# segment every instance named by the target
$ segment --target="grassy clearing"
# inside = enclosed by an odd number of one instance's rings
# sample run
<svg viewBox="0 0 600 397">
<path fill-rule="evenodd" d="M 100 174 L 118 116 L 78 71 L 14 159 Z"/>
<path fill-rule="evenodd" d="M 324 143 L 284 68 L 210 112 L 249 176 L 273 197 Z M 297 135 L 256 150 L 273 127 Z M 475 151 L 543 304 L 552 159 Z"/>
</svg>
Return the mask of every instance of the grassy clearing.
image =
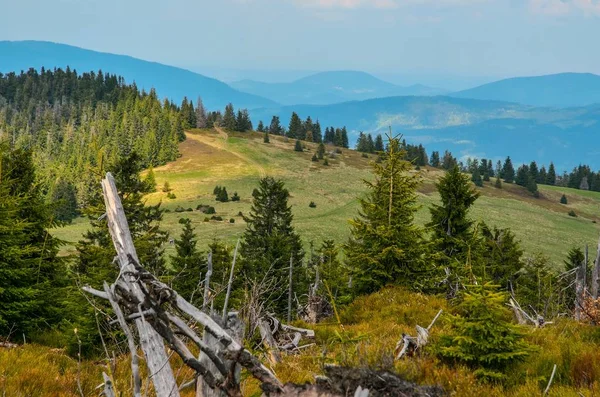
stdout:
<svg viewBox="0 0 600 397">
<path fill-rule="evenodd" d="M 192 130 L 180 147 L 182 156 L 176 161 L 155 169 L 158 191 L 146 197 L 149 203 L 161 202 L 170 212 L 165 215 L 163 225 L 174 237 L 180 232 L 179 217 L 189 217 L 198 231 L 200 247 L 205 247 L 214 239 L 223 239 L 233 245 L 246 226 L 238 212 L 248 213 L 251 205 L 251 195 L 261 176 L 270 175 L 284 180 L 290 192 L 296 227 L 308 248 L 311 240 L 318 244 L 323 238 L 331 238 L 340 243 L 345 241 L 349 236 L 348 220 L 356 216 L 358 207 L 357 198 L 365 192 L 362 180 L 370 178 L 369 160 L 349 149 L 329 159 L 330 167 L 310 160 L 317 146 L 306 142 L 307 150 L 303 153 L 293 152 L 294 141 L 279 137 L 271 137 L 271 144 L 263 144 L 261 133 L 236 133 L 227 135 L 223 131 L 207 130 Z M 477 202 L 472 213 L 473 219 L 497 226 L 511 228 L 521 241 L 527 254 L 543 252 L 559 267 L 571 246 L 595 246 L 600 230 L 596 222 L 600 221 L 600 193 L 540 185 L 541 198 L 537 199 L 530 196 L 525 189 L 515 185 L 504 184 L 502 189 L 493 188 L 493 180 L 480 189 L 482 196 Z M 421 209 L 417 215 L 417 221 L 423 225 L 429 220 L 428 206 L 438 201 L 434 183 L 443 173 L 439 170 L 427 168 L 419 171 L 423 178 L 420 194 Z M 72 243 L 76 242 L 87 227 L 87 221 L 80 219 L 70 226 L 55 230 L 56 235 L 70 243 L 64 249 L 65 254 L 73 251 Z M 226 222 L 205 221 L 206 216 L 198 211 L 179 213 L 173 212 L 178 206 L 195 209 L 199 203 L 214 205 L 217 212 Z M 226 186 L 230 195 L 236 192 L 242 197 L 240 202 L 217 203 L 211 193 L 216 185 Z M 165 181 L 169 182 L 177 199 L 168 199 L 161 189 Z M 564 206 L 558 202 L 563 193 L 567 195 L 570 204 Z M 573 218 L 566 214 L 573 209 L 579 217 Z M 311 200 L 317 204 L 317 208 L 308 208 Z M 232 217 L 236 223 L 228 223 Z"/>
</svg>

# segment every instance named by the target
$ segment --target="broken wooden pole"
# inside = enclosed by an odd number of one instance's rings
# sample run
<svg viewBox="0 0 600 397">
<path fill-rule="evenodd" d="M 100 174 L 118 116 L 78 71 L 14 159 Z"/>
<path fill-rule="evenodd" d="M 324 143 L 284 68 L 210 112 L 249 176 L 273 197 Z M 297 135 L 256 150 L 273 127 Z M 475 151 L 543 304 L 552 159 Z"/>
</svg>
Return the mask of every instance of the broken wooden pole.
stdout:
<svg viewBox="0 0 600 397">
<path fill-rule="evenodd" d="M 126 286 L 132 293 L 138 302 L 145 302 L 145 297 L 136 279 L 136 270 L 130 258 L 139 263 L 137 254 L 114 179 L 111 174 L 107 173 L 106 178 L 102 180 L 102 185 L 109 231 L 116 251 L 121 274 Z M 145 355 L 148 368 L 157 397 L 175 397 L 179 396 L 178 388 L 171 367 L 168 363 L 168 359 L 162 338 L 143 317 L 135 320 L 136 327 L 139 335 L 141 347 Z"/>
<path fill-rule="evenodd" d="M 210 293 L 210 280 L 212 276 L 213 269 L 212 258 L 212 251 L 209 251 L 207 258 L 207 270 L 205 278 L 204 292 L 203 297 L 202 309 L 206 311 L 209 299 Z"/>
<path fill-rule="evenodd" d="M 228 313 L 228 305 L 231 293 L 233 280 L 234 272 L 236 261 L 239 245 L 240 240 L 238 238 L 236 245 L 232 262 L 226 295 L 222 315 L 222 319 L 224 323 L 226 322 Z"/>
<path fill-rule="evenodd" d="M 289 271 L 289 278 L 288 299 L 288 304 L 287 323 L 291 322 L 292 304 L 293 287 L 292 283 L 293 275 L 293 256 L 290 256 Z"/>
<path fill-rule="evenodd" d="M 600 282 L 599 277 L 600 279 L 600 238 L 599 240 L 597 248 L 597 253 L 594 265 L 592 272 L 591 289 L 591 294 L 593 299 L 597 301 L 599 292 Z"/>
<path fill-rule="evenodd" d="M 258 326 L 261 337 L 262 343 L 268 355 L 270 363 L 274 365 L 281 363 L 281 357 L 278 346 L 274 338 L 273 333 L 269 324 L 265 319 L 259 319 Z"/>
</svg>

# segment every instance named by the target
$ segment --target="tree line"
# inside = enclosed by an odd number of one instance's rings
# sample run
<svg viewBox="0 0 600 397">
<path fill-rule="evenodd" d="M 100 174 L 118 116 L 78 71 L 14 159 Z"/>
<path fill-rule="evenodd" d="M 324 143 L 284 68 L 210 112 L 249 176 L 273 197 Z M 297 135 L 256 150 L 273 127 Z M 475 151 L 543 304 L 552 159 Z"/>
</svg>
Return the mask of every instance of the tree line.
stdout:
<svg viewBox="0 0 600 397">
<path fill-rule="evenodd" d="M 98 177 L 103 169 L 134 152 L 139 156 L 142 166 L 147 167 L 160 165 L 178 158 L 178 143 L 185 139 L 184 130 L 193 126 L 196 121 L 187 112 L 189 106 L 185 98 L 181 107 L 168 100 L 160 101 L 154 89 L 148 93 L 139 90 L 135 84 L 127 84 L 122 77 L 99 71 L 79 74 L 67 67 L 66 69 L 42 70 L 29 69 L 27 72 L 0 74 L 0 138 L 12 148 L 31 149 L 44 196 L 52 200 L 61 202 L 63 207 L 57 209 L 55 216 L 60 220 L 70 220 L 82 209 L 87 207 L 97 188 Z"/>
</svg>

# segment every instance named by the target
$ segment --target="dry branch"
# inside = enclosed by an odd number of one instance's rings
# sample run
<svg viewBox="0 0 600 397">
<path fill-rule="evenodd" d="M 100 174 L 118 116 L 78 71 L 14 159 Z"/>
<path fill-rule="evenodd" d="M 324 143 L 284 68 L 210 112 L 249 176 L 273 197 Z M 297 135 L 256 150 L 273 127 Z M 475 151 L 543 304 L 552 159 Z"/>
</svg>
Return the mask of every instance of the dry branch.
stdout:
<svg viewBox="0 0 600 397">
<path fill-rule="evenodd" d="M 415 337 L 406 334 L 402 334 L 402 338 L 398 342 L 395 349 L 396 357 L 396 361 L 406 356 L 412 357 L 417 351 L 428 343 L 429 336 L 429 332 L 441 314 L 442 314 L 443 310 L 439 310 L 439 311 L 431 322 L 430 325 L 426 328 L 416 325 L 417 336 Z"/>
</svg>

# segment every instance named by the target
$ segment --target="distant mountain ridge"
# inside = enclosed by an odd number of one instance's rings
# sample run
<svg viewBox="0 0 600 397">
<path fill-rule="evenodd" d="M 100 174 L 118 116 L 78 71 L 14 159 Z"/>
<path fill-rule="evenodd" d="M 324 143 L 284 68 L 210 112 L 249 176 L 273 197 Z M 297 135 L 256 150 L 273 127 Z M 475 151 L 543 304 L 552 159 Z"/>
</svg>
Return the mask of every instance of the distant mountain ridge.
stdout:
<svg viewBox="0 0 600 397">
<path fill-rule="evenodd" d="M 267 83 L 250 80 L 244 80 L 231 83 L 231 86 L 241 91 L 263 96 L 285 105 L 299 104 L 320 105 L 325 105 L 357 100 L 362 100 L 395 96 L 415 96 L 438 95 L 446 92 L 441 89 L 428 87 L 418 84 L 406 87 L 395 85 L 377 78 L 365 72 L 353 71 L 330 71 L 315 74 L 287 83 Z"/>
<path fill-rule="evenodd" d="M 296 112 L 303 119 L 310 115 L 313 120 L 319 120 L 323 130 L 329 126 L 339 127 L 348 126 L 351 144 L 355 143 L 359 131 L 374 133 L 386 133 L 390 125 L 395 133 L 402 133 L 410 143 L 424 143 L 429 150 L 451 150 L 458 158 L 470 156 L 498 159 L 509 154 L 518 162 L 534 159 L 544 162 L 554 161 L 559 169 L 568 169 L 582 162 L 600 168 L 599 150 L 600 144 L 600 105 L 572 108 L 537 107 L 507 102 L 443 96 L 429 97 L 390 97 L 322 106 L 314 105 L 298 105 L 267 109 L 256 109 L 250 112 L 255 126 L 260 119 L 268 126 L 272 115 L 278 115 L 283 125 L 287 126 L 292 112 Z"/>
<path fill-rule="evenodd" d="M 518 77 L 501 80 L 451 94 L 451 96 L 461 98 L 470 98 L 484 100 L 495 100 L 512 102 L 536 106 L 567 107 L 573 107 L 600 104 L 600 76 L 589 73 L 561 73 L 549 75 L 528 77 Z"/>
<path fill-rule="evenodd" d="M 63 68 L 67 66 L 80 72 L 101 71 L 123 76 L 127 82 L 135 82 L 137 86 L 148 91 L 152 88 L 156 89 L 160 98 L 167 97 L 179 103 L 185 95 L 195 103 L 197 97 L 201 96 L 206 107 L 213 110 L 222 110 L 228 102 L 232 102 L 237 108 L 253 108 L 277 105 L 274 101 L 258 96 L 241 92 L 218 80 L 201 75 L 187 70 L 122 55 L 98 52 L 68 45 L 38 41 L 0 41 L 0 73 L 14 72 L 18 73 L 22 70 L 59 67 Z"/>
</svg>

